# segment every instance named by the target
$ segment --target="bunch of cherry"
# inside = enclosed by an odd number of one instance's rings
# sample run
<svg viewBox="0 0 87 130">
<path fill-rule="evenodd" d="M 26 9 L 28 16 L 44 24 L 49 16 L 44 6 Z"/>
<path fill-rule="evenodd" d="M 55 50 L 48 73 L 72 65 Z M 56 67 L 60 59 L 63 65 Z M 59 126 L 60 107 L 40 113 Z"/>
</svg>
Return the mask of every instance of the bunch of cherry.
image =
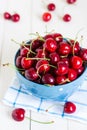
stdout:
<svg viewBox="0 0 87 130">
<path fill-rule="evenodd" d="M 87 50 L 86 48 L 82 48 L 77 40 L 75 40 L 67 38 L 67 39 L 63 37 L 63 35 L 59 33 L 53 33 L 49 34 L 44 35 L 46 36 L 41 36 L 37 34 L 38 36 L 34 39 L 33 39 L 26 43 L 23 42 L 20 47 L 19 51 L 16 57 L 16 64 L 15 62 L 16 67 L 21 74 L 27 79 L 40 84 L 44 84 L 49 86 L 60 85 L 65 84 L 77 79 L 84 71 L 85 67 L 85 64 L 87 60 Z"/>
<path fill-rule="evenodd" d="M 50 12 L 44 12 L 42 16 L 43 21 L 47 22 L 51 20 L 52 16 Z M 50 3 L 46 5 L 48 6 L 47 7 L 48 11 L 55 11 L 56 7 L 55 3 Z M 64 14 L 63 18 L 62 16 L 63 21 L 67 22 L 71 21 L 71 15 L 69 14 Z M 69 4 L 74 4 L 77 0 L 67 0 L 65 1 Z"/>
<path fill-rule="evenodd" d="M 43 124 L 49 124 L 54 123 L 54 121 L 42 122 L 34 119 L 28 118 L 30 117 L 25 116 L 25 109 L 21 108 L 15 108 L 12 112 L 11 114 L 12 118 L 16 121 L 23 121 L 24 119 L 25 118 L 30 119 L 32 121 Z M 65 103 L 64 106 L 63 113 L 71 114 L 75 112 L 76 110 L 76 105 L 73 103 L 69 101 Z"/>
<path fill-rule="evenodd" d="M 20 15 L 17 13 L 12 14 L 12 15 L 8 12 L 4 12 L 3 15 L 4 19 L 13 21 L 14 22 L 18 22 L 20 19 Z"/>
</svg>

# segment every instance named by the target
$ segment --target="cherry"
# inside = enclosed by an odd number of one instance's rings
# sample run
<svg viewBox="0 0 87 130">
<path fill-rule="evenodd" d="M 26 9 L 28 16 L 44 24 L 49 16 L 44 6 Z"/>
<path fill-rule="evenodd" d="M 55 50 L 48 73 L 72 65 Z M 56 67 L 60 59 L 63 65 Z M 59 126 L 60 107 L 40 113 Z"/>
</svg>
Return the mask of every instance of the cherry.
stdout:
<svg viewBox="0 0 87 130">
<path fill-rule="evenodd" d="M 32 66 L 33 62 L 33 60 L 25 57 L 24 56 L 21 60 L 21 64 L 22 68 L 27 69 L 28 69 Z"/>
<path fill-rule="evenodd" d="M 3 16 L 4 16 L 5 19 L 10 20 L 11 18 L 11 14 L 8 12 L 4 12 Z"/>
<path fill-rule="evenodd" d="M 17 56 L 16 61 L 16 67 L 21 68 L 21 62 L 22 56 L 18 55 L 20 56 Z"/>
<path fill-rule="evenodd" d="M 14 22 L 18 22 L 20 19 L 20 15 L 16 13 L 12 15 L 11 20 Z"/>
<path fill-rule="evenodd" d="M 68 73 L 68 79 L 71 81 L 75 80 L 77 78 L 78 74 L 76 70 L 71 68 L 69 68 Z"/>
<path fill-rule="evenodd" d="M 50 66 L 48 61 L 46 60 L 39 60 L 36 64 L 36 68 L 39 73 L 44 73 L 49 71 L 50 70 Z"/>
<path fill-rule="evenodd" d="M 65 84 L 66 82 L 66 76 L 64 75 L 60 75 L 62 76 L 57 76 L 56 79 L 56 84 Z"/>
<path fill-rule="evenodd" d="M 85 68 L 86 67 L 82 66 L 78 69 L 77 70 L 78 75 L 81 75 L 83 72 Z"/>
<path fill-rule="evenodd" d="M 87 49 L 85 48 L 81 48 L 80 54 L 79 54 L 83 61 L 87 61 Z"/>
<path fill-rule="evenodd" d="M 72 54 L 78 54 L 80 50 L 80 46 L 78 41 L 71 40 L 69 41 L 72 47 L 71 46 L 71 50 Z"/>
<path fill-rule="evenodd" d="M 52 64 L 56 65 L 57 63 L 60 59 L 60 57 L 58 53 L 54 52 L 53 53 L 49 53 L 51 54 L 49 55 L 51 64 Z"/>
<path fill-rule="evenodd" d="M 73 103 L 69 101 L 65 103 L 64 106 L 64 112 L 68 114 L 71 114 L 75 112 L 76 110 L 76 105 Z"/>
<path fill-rule="evenodd" d="M 71 48 L 70 44 L 65 41 L 61 42 L 60 41 L 59 48 L 58 50 L 60 55 L 67 55 L 71 53 Z"/>
<path fill-rule="evenodd" d="M 13 110 L 12 113 L 12 118 L 16 121 L 23 121 L 24 120 L 25 110 L 22 108 L 17 108 Z"/>
<path fill-rule="evenodd" d="M 67 74 L 69 69 L 66 63 L 62 61 L 60 61 L 57 63 L 58 69 L 57 67 L 58 75 L 63 75 Z"/>
<path fill-rule="evenodd" d="M 53 33 L 52 36 L 56 41 L 57 42 L 62 42 L 63 38 L 63 36 L 59 33 Z"/>
<path fill-rule="evenodd" d="M 29 48 L 25 47 L 27 48 L 23 47 L 25 48 L 21 48 L 20 51 L 20 55 L 26 57 L 29 51 Z"/>
<path fill-rule="evenodd" d="M 49 38 L 53 38 L 52 34 L 46 34 L 44 37 L 45 40 Z"/>
<path fill-rule="evenodd" d="M 78 56 L 73 56 L 71 59 L 71 64 L 74 69 L 78 69 L 82 66 L 83 62 L 81 58 Z"/>
<path fill-rule="evenodd" d="M 42 17 L 43 21 L 47 22 L 51 20 L 52 16 L 51 13 L 47 12 L 46 12 L 44 13 L 43 13 Z"/>
<path fill-rule="evenodd" d="M 67 14 L 66 13 L 63 17 L 63 21 L 67 22 L 71 21 L 71 15 Z"/>
<path fill-rule="evenodd" d="M 50 38 L 46 39 L 46 40 L 44 44 L 45 51 L 46 50 L 49 52 L 55 52 L 57 48 L 57 43 L 53 38 Z"/>
<path fill-rule="evenodd" d="M 49 73 L 47 73 L 43 75 L 42 78 L 42 83 L 50 85 L 54 85 L 55 83 L 55 78 Z"/>
<path fill-rule="evenodd" d="M 33 81 L 37 80 L 38 76 L 37 71 L 33 68 L 32 67 L 26 70 L 25 71 L 25 76 L 28 80 L 32 80 Z"/>
<path fill-rule="evenodd" d="M 50 11 L 54 11 L 56 7 L 54 3 L 50 3 L 47 5 L 47 9 Z"/>
<path fill-rule="evenodd" d="M 37 48 L 36 53 L 37 51 L 36 58 L 44 58 L 46 56 L 46 52 L 44 51 L 42 50 L 44 49 L 38 49 Z"/>
<path fill-rule="evenodd" d="M 72 4 L 76 2 L 76 0 L 66 0 L 66 1 L 68 4 Z"/>
</svg>

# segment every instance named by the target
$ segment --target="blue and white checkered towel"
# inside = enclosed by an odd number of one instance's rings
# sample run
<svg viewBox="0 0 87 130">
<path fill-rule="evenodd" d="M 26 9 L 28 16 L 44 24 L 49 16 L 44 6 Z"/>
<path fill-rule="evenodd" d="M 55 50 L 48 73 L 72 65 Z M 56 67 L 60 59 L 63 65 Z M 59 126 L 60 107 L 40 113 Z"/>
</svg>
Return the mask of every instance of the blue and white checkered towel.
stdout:
<svg viewBox="0 0 87 130">
<path fill-rule="evenodd" d="M 85 79 L 82 86 L 80 87 L 78 91 L 76 91 L 73 95 L 68 98 L 68 101 L 70 101 L 76 104 L 76 112 L 75 112 L 71 114 L 69 114 L 63 113 L 63 108 L 64 102 L 51 101 L 38 98 L 29 94 L 28 91 L 27 91 L 21 87 L 19 83 L 17 78 L 15 77 L 9 87 L 3 99 L 3 102 L 8 105 L 12 107 L 21 107 L 25 109 L 27 109 L 38 112 L 43 113 L 49 114 L 54 116 L 61 117 L 65 118 L 72 119 L 79 121 L 81 121 L 87 123 L 87 76 Z M 48 112 L 45 111 L 48 109 Z"/>
</svg>

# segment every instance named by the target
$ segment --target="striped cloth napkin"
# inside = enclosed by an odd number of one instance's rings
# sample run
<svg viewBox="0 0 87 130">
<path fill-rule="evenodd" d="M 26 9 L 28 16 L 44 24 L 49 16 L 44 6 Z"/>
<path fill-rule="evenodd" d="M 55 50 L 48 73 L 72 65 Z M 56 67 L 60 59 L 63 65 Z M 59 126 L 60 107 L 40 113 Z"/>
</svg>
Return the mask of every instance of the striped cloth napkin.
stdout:
<svg viewBox="0 0 87 130">
<path fill-rule="evenodd" d="M 13 107 L 19 108 L 20 107 L 26 109 L 27 109 L 38 112 L 48 114 L 59 117 L 75 120 L 87 123 L 87 77 L 85 77 L 85 79 L 82 85 L 73 95 L 68 98 L 68 101 L 70 101 L 74 103 L 75 103 L 76 107 L 77 108 L 75 112 L 71 114 L 67 114 L 63 112 L 64 104 L 64 102 L 62 102 L 47 100 L 41 99 L 30 94 L 26 89 L 22 88 L 18 81 L 19 80 L 15 77 L 12 81 L 12 82 L 9 86 L 7 91 L 3 99 L 2 100 L 5 104 L 10 106 Z"/>
</svg>

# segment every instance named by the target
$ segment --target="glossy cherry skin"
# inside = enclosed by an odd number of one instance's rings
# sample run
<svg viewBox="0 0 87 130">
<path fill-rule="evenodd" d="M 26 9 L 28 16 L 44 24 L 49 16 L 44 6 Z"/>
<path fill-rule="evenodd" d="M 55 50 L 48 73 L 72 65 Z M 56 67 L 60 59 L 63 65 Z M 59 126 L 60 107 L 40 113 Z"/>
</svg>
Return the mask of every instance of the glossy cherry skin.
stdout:
<svg viewBox="0 0 87 130">
<path fill-rule="evenodd" d="M 63 36 L 59 33 L 53 33 L 52 36 L 56 41 L 57 43 L 58 41 L 58 43 L 63 41 Z"/>
<path fill-rule="evenodd" d="M 43 47 L 44 47 L 44 49 L 51 53 L 51 52 L 55 52 L 57 48 L 57 43 L 53 38 L 50 38 L 46 39 L 46 40 Z"/>
<path fill-rule="evenodd" d="M 50 70 L 50 66 L 48 61 L 46 60 L 39 60 L 36 64 L 36 69 L 38 72 L 39 73 L 45 73 L 49 71 Z"/>
<path fill-rule="evenodd" d="M 76 105 L 73 103 L 69 101 L 65 103 L 64 106 L 64 113 L 71 114 L 75 112 L 76 110 Z"/>
<path fill-rule="evenodd" d="M 13 110 L 12 113 L 12 118 L 16 121 L 23 121 L 25 116 L 25 110 L 22 108 L 17 108 Z"/>
<path fill-rule="evenodd" d="M 79 42 L 77 41 L 76 42 L 74 40 L 71 40 L 69 41 L 72 47 L 71 47 L 71 52 L 72 54 L 78 54 L 81 48 L 80 48 Z M 74 43 L 75 42 L 75 43 Z"/>
<path fill-rule="evenodd" d="M 20 56 L 17 56 L 15 64 L 16 64 L 16 67 L 21 68 L 21 62 L 22 56 L 18 55 Z"/>
<path fill-rule="evenodd" d="M 65 62 L 61 61 L 60 60 L 57 64 L 57 72 L 58 70 L 57 74 L 60 75 L 64 75 L 68 73 L 69 68 Z"/>
<path fill-rule="evenodd" d="M 56 82 L 57 86 L 59 84 L 65 84 L 66 82 L 66 76 L 64 75 L 60 76 L 57 76 L 56 78 Z"/>
<path fill-rule="evenodd" d="M 20 19 L 20 15 L 16 13 L 12 15 L 11 20 L 14 22 L 18 22 Z"/>
<path fill-rule="evenodd" d="M 53 3 L 49 3 L 47 6 L 47 9 L 50 11 L 54 11 L 56 7 L 57 6 Z"/>
<path fill-rule="evenodd" d="M 49 73 L 47 73 L 43 75 L 42 78 L 42 83 L 45 84 L 51 85 L 55 85 L 55 78 Z"/>
<path fill-rule="evenodd" d="M 78 56 L 73 56 L 71 59 L 71 64 L 74 69 L 78 69 L 82 66 L 83 62 L 81 58 Z"/>
<path fill-rule="evenodd" d="M 69 68 L 68 75 L 68 79 L 71 81 L 75 80 L 77 78 L 78 74 L 78 73 L 75 69 Z"/>
<path fill-rule="evenodd" d="M 68 45 L 68 43 L 64 41 L 59 43 L 59 47 L 58 51 L 60 55 L 69 55 L 71 52 L 71 47 L 69 43 Z"/>
<path fill-rule="evenodd" d="M 4 16 L 5 19 L 10 20 L 11 18 L 11 14 L 8 12 L 4 12 L 3 16 Z"/>
<path fill-rule="evenodd" d="M 54 52 L 53 53 L 49 53 L 51 54 L 49 55 L 51 64 L 56 65 L 57 63 L 60 59 L 60 57 L 58 53 Z"/>
<path fill-rule="evenodd" d="M 67 0 L 65 1 L 69 4 L 72 4 L 76 2 L 78 0 Z"/>
<path fill-rule="evenodd" d="M 31 59 L 29 59 L 25 57 L 24 56 L 21 60 L 21 64 L 22 68 L 27 69 L 28 69 L 32 66 L 33 62 L 33 60 Z"/>
<path fill-rule="evenodd" d="M 63 17 L 63 21 L 67 22 L 71 21 L 71 15 L 67 14 L 66 13 Z"/>
<path fill-rule="evenodd" d="M 28 80 L 32 80 L 33 81 L 37 80 L 38 76 L 37 72 L 36 71 L 32 66 L 30 69 L 25 70 L 25 76 Z"/>
<path fill-rule="evenodd" d="M 87 61 L 87 49 L 85 48 L 81 48 L 80 54 L 79 54 L 83 61 Z"/>
<path fill-rule="evenodd" d="M 43 21 L 47 22 L 51 20 L 52 16 L 51 13 L 47 12 L 46 12 L 44 13 L 43 13 L 42 17 Z"/>
<path fill-rule="evenodd" d="M 26 57 L 29 51 L 29 48 L 25 47 L 27 48 L 23 47 L 25 48 L 21 48 L 20 51 L 20 55 Z"/>
</svg>

